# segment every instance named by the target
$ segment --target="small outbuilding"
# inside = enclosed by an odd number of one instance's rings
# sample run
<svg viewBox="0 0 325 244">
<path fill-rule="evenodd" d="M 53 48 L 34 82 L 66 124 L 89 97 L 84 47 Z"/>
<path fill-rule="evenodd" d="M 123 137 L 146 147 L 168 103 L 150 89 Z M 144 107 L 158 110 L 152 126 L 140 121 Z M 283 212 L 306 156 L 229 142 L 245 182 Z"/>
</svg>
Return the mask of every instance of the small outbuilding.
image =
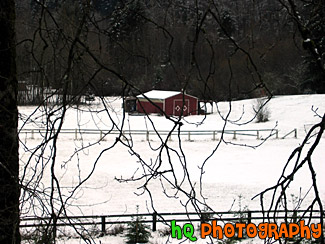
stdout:
<svg viewBox="0 0 325 244">
<path fill-rule="evenodd" d="M 140 113 L 145 113 L 149 114 L 152 113 L 157 113 L 162 114 L 162 110 L 166 115 L 173 116 L 179 116 L 198 115 L 198 98 L 195 97 L 182 92 L 176 91 L 171 91 L 153 90 L 148 92 L 147 92 L 142 95 L 137 96 L 137 111 Z"/>
<path fill-rule="evenodd" d="M 132 97 L 126 97 L 124 100 L 124 108 L 125 112 L 132 113 L 133 113 L 137 112 L 136 97 L 130 96 Z"/>
</svg>

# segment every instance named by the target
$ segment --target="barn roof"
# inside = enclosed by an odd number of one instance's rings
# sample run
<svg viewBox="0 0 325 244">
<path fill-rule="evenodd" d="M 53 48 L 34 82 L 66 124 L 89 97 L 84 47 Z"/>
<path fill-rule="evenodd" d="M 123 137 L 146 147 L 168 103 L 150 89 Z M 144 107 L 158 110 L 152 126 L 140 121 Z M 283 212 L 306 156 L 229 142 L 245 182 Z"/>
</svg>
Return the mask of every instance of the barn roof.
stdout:
<svg viewBox="0 0 325 244">
<path fill-rule="evenodd" d="M 182 92 L 176 91 L 170 91 L 156 90 L 152 90 L 143 94 L 150 99 L 166 99 L 173 96 L 180 94 Z M 139 95 L 138 98 L 144 98 L 144 96 L 143 95 Z"/>
</svg>

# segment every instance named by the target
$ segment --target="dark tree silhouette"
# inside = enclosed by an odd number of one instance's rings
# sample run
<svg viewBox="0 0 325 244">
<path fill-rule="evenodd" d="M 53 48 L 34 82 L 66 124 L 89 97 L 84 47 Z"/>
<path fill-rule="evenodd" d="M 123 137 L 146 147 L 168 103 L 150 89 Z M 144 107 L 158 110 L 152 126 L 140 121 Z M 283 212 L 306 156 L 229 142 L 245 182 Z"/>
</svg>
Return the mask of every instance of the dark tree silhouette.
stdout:
<svg viewBox="0 0 325 244">
<path fill-rule="evenodd" d="M 17 124 L 18 126 L 17 93 L 17 86 L 15 56 L 15 13 L 15 2 L 12 0 L 2 0 L 0 3 L 0 87 L 0 242 L 8 244 L 15 243 L 20 243 L 19 224 L 19 196 L 20 194 L 18 174 L 19 170 Z"/>
</svg>

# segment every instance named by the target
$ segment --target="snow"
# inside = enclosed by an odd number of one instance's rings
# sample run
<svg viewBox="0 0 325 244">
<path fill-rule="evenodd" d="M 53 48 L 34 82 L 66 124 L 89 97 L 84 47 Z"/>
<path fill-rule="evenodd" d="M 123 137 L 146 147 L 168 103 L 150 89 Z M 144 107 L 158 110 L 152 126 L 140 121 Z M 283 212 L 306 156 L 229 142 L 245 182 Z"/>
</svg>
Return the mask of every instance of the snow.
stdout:
<svg viewBox="0 0 325 244">
<path fill-rule="evenodd" d="M 295 96 L 280 96 L 272 98 L 268 105 L 271 114 L 270 121 L 263 123 L 256 123 L 253 119 L 253 107 L 256 99 L 251 99 L 231 102 L 218 102 L 213 108 L 214 113 L 206 116 L 200 115 L 184 117 L 181 129 L 194 131 L 230 129 L 278 129 L 280 137 L 296 128 L 298 132 L 298 140 L 291 136 L 284 140 L 272 138 L 264 142 L 253 137 L 237 136 L 238 140 L 233 140 L 231 135 L 225 138 L 225 142 L 211 140 L 211 136 L 192 136 L 190 142 L 184 137 L 181 144 L 173 134 L 171 141 L 166 141 L 169 147 L 176 149 L 168 154 L 164 149 L 161 154 L 162 161 L 160 170 L 169 169 L 171 161 L 176 173 L 176 178 L 180 181 L 186 177 L 182 168 L 185 163 L 199 197 L 200 187 L 208 205 L 216 211 L 228 211 L 233 204 L 233 210 L 238 210 L 238 196 L 242 196 L 242 206 L 246 206 L 251 210 L 260 210 L 259 199 L 251 200 L 255 195 L 276 183 L 289 156 L 295 147 L 299 146 L 311 125 L 320 122 L 320 118 L 314 114 L 315 109 L 322 116 L 325 111 L 325 95 L 297 95 Z M 67 212 L 71 215 L 90 215 L 134 213 L 138 204 L 140 213 L 151 213 L 153 210 L 147 193 L 143 194 L 143 180 L 132 182 L 120 183 L 114 178 L 123 179 L 142 176 L 144 166 L 139 163 L 140 159 L 149 165 L 160 159 L 159 148 L 161 144 L 156 136 L 150 136 L 150 142 L 145 141 L 145 135 L 133 136 L 133 144 L 131 148 L 122 145 L 128 141 L 121 141 L 115 145 L 116 135 L 108 136 L 97 144 L 98 135 L 83 135 L 83 140 L 74 140 L 74 135 L 62 135 L 59 138 L 57 150 L 57 161 L 54 170 L 67 201 Z M 135 130 L 145 130 L 149 129 L 164 130 L 172 129 L 174 124 L 171 120 L 161 116 L 127 116 L 123 123 L 122 99 L 110 97 L 105 100 L 106 108 L 100 103 L 89 106 L 74 107 L 68 110 L 64 123 L 63 128 L 100 129 L 121 128 Z M 48 193 L 51 185 L 51 160 L 46 166 L 45 162 L 37 163 L 37 158 L 43 154 L 50 159 L 50 147 L 39 149 L 29 162 L 32 153 L 22 145 L 20 146 L 21 176 L 26 164 L 24 183 L 32 179 L 33 174 L 42 174 L 40 181 L 44 191 Z M 161 182 L 158 177 L 149 182 L 147 186 L 151 191 L 155 209 L 159 212 L 184 212 L 184 202 L 187 198 L 179 192 L 176 198 L 167 197 L 162 192 Z M 44 108 L 39 108 L 34 114 L 35 106 L 19 107 L 20 117 L 20 125 L 24 128 L 43 128 L 45 120 L 44 115 Z M 325 196 L 325 169 L 323 148 L 325 144 L 324 135 L 312 158 L 321 197 L 324 202 Z M 309 169 L 304 166 L 295 177 L 288 193 L 297 196 L 306 194 L 312 185 Z M 30 139 L 30 136 L 22 134 L 19 139 L 29 148 L 33 148 L 40 144 L 42 138 L 35 133 L 35 139 Z M 123 243 L 123 237 L 108 236 L 95 239 L 99 243 Z M 166 180 L 162 180 L 164 188 L 168 194 L 173 195 L 176 191 Z M 32 212 L 28 203 L 22 206 L 22 216 L 33 216 Z M 76 186 L 91 174 L 90 178 L 69 198 L 72 188 Z M 61 238 L 58 243 L 83 243 L 78 239 L 65 239 Z M 32 203 L 37 214 L 45 208 L 36 201 Z M 167 239 L 156 236 L 154 239 L 156 243 L 164 243 Z M 313 197 L 311 192 L 304 201 L 303 209 Z M 191 187 L 186 179 L 182 187 L 189 191 Z M 221 118 L 228 115 L 231 122 L 227 123 Z M 204 172 L 201 186 L 200 179 L 202 166 Z M 295 202 L 290 200 L 290 207 L 294 207 Z M 171 174 L 166 174 L 167 179 L 172 179 Z M 285 173 L 290 173 L 291 164 Z M 22 124 L 29 117 L 30 122 Z M 90 143 L 97 143 L 89 148 Z M 174 244 L 181 241 L 172 240 Z M 197 243 L 207 243 L 201 240 Z M 58 116 L 59 112 L 54 113 Z"/>
<path fill-rule="evenodd" d="M 176 91 L 172 91 L 156 90 L 152 90 L 143 94 L 150 99 L 161 99 L 163 100 L 176 95 L 180 94 L 182 92 Z M 138 98 L 144 98 L 144 96 L 143 95 L 139 95 Z"/>
</svg>

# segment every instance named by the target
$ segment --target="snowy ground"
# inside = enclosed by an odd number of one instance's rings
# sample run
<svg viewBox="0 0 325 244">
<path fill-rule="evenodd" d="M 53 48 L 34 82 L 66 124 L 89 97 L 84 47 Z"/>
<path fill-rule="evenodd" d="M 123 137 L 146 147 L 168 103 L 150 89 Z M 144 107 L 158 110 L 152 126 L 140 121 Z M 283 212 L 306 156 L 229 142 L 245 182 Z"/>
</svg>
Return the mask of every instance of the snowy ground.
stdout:
<svg viewBox="0 0 325 244">
<path fill-rule="evenodd" d="M 238 136 L 238 140 L 232 140 L 232 136 L 227 136 L 226 140 L 234 144 L 221 143 L 216 152 L 209 157 L 220 141 L 212 141 L 210 136 L 202 137 L 192 137 L 192 141 L 182 140 L 181 146 L 185 156 L 182 160 L 187 164 L 191 179 L 198 191 L 200 179 L 200 168 L 204 163 L 204 170 L 202 190 L 208 204 L 216 211 L 226 211 L 230 209 L 235 200 L 233 210 L 238 209 L 238 197 L 242 196 L 242 206 L 246 206 L 251 210 L 259 210 L 259 199 L 251 200 L 252 197 L 268 187 L 275 184 L 281 173 L 284 165 L 293 149 L 299 145 L 305 135 L 305 129 L 321 120 L 312 112 L 312 107 L 318 108 L 318 113 L 322 115 L 325 111 L 324 103 L 325 95 L 301 95 L 299 96 L 282 96 L 273 98 L 268 105 L 271 113 L 270 121 L 264 123 L 248 122 L 252 117 L 254 100 L 234 101 L 231 106 L 230 120 L 237 123 L 227 123 L 226 129 L 267 129 L 278 128 L 280 137 L 297 127 L 298 133 L 298 140 L 290 136 L 284 140 L 272 138 L 257 148 L 254 147 L 263 141 L 254 138 Z M 98 135 L 83 136 L 83 140 L 74 140 L 74 135 L 63 135 L 59 137 L 57 160 L 55 171 L 63 190 L 68 194 L 72 187 L 78 185 L 94 169 L 93 175 L 83 184 L 72 198 L 68 200 L 68 213 L 72 215 L 90 215 L 134 213 L 138 204 L 140 213 L 153 212 L 147 194 L 139 195 L 143 192 L 139 187 L 143 181 L 137 182 L 119 183 L 114 178 L 127 178 L 141 175 L 141 170 L 138 158 L 131 154 L 129 149 L 120 143 L 108 151 L 103 151 L 114 144 L 116 135 L 81 151 L 71 159 L 71 155 L 78 149 L 98 140 Z M 122 126 L 122 117 L 121 100 L 117 98 L 109 98 L 107 111 L 103 111 L 103 105 L 86 106 L 69 110 L 65 119 L 64 128 L 110 129 L 112 124 L 111 119 L 120 127 Z M 186 199 L 180 195 L 178 199 L 169 198 L 164 195 L 159 180 L 154 180 L 147 186 L 151 189 L 155 209 L 159 212 L 170 212 L 185 211 L 181 203 Z M 222 130 L 224 122 L 214 106 L 214 113 L 206 116 L 188 116 L 183 121 L 182 130 Z M 125 122 L 124 129 L 147 129 L 168 130 L 172 128 L 173 123 L 162 116 L 150 115 L 151 122 L 144 116 L 127 116 Z M 149 138 L 153 141 L 147 142 L 144 136 L 135 136 L 133 148 L 146 163 L 155 162 L 159 154 L 150 148 L 159 146 L 159 142 L 155 137 Z M 325 178 L 324 149 L 325 143 L 324 136 L 313 157 L 313 163 L 316 170 L 318 183 L 321 197 L 325 200 Z M 46 192 L 51 183 L 50 166 L 45 166 L 45 170 L 40 171 L 40 165 L 35 163 L 36 156 L 31 161 L 26 171 L 25 183 L 35 174 L 43 173 L 41 181 Z M 300 189 L 303 196 L 311 186 L 310 172 L 304 168 L 295 178 L 290 190 L 295 196 L 299 196 Z M 26 123 L 23 128 L 41 128 L 45 119 L 39 109 L 32 117 L 33 123 Z M 41 140 L 36 134 L 34 139 L 29 139 L 28 135 L 21 135 L 21 140 L 30 148 L 39 144 Z M 171 157 L 171 161 L 175 163 L 175 170 L 178 178 L 182 178 L 183 172 L 180 167 L 179 160 L 175 152 Z M 110 236 L 97 239 L 104 243 L 124 243 L 123 238 Z M 229 103 L 221 102 L 217 104 L 219 111 L 224 117 L 230 110 Z M 20 154 L 22 165 L 26 164 L 31 154 L 21 145 Z M 19 112 L 24 119 L 34 111 L 36 107 L 21 107 Z M 175 137 L 168 145 L 180 152 L 179 144 Z M 167 154 L 162 153 L 162 167 L 168 169 Z M 27 205 L 21 210 L 24 216 L 33 215 Z M 69 240 L 61 239 L 59 243 L 80 243 L 80 240 Z M 153 243 L 164 243 L 165 239 L 156 237 Z M 171 194 L 175 192 L 171 187 L 166 184 L 166 191 Z M 305 199 L 306 205 L 313 194 Z M 189 184 L 184 184 L 184 189 L 189 189 Z M 100 154 L 101 156 L 94 167 L 94 163 Z M 197 243 L 205 243 L 203 239 Z M 44 153 L 49 156 L 49 151 Z"/>
</svg>

